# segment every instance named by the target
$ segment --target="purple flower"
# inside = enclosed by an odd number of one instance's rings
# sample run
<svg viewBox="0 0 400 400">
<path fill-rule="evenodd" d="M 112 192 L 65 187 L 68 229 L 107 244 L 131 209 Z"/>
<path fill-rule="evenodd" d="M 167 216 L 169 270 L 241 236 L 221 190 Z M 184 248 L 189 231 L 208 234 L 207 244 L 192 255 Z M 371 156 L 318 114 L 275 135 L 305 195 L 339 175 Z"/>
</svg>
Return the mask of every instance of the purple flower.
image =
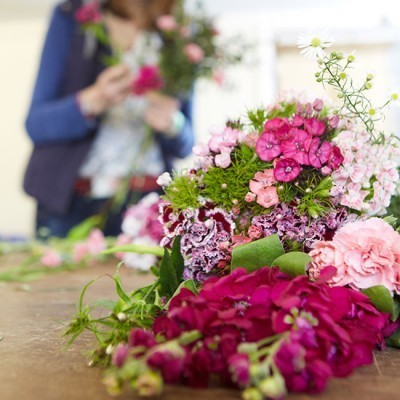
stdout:
<svg viewBox="0 0 400 400">
<path fill-rule="evenodd" d="M 289 182 L 295 180 L 300 173 L 301 169 L 299 163 L 295 160 L 291 158 L 285 158 L 287 159 L 282 159 L 277 162 L 274 169 L 274 176 L 277 181 L 285 182 Z"/>
<path fill-rule="evenodd" d="M 124 344 L 120 343 L 115 349 L 113 353 L 112 360 L 112 364 L 118 367 L 121 367 L 125 362 L 129 354 L 129 346 Z"/>
<path fill-rule="evenodd" d="M 279 156 L 281 153 L 280 141 L 279 141 L 274 133 L 267 132 L 262 134 L 256 144 L 256 151 L 259 156 L 261 160 L 268 162 Z"/>
</svg>

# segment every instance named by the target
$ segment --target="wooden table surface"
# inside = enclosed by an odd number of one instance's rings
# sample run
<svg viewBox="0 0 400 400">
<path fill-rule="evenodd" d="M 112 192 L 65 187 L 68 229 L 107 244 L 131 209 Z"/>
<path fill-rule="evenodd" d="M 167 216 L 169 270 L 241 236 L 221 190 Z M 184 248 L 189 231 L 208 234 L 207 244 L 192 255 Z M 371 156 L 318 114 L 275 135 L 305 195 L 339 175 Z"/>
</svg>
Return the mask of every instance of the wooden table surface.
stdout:
<svg viewBox="0 0 400 400">
<path fill-rule="evenodd" d="M 101 381 L 102 373 L 101 369 L 88 367 L 85 353 L 93 348 L 94 341 L 89 335 L 79 339 L 77 343 L 67 350 L 64 349 L 65 341 L 61 335 L 67 321 L 73 318 L 81 289 L 90 280 L 104 274 L 114 274 L 116 262 L 108 265 L 99 265 L 70 272 L 53 273 L 27 285 L 0 282 L 0 362 L 0 400 L 108 400 L 113 399 L 107 393 Z M 325 392 L 317 396 L 299 395 L 290 395 L 287 399 L 335 399 L 340 400 L 352 398 L 365 400 L 390 399 L 400 399 L 400 351 L 391 349 L 375 353 L 375 364 L 359 369 L 350 377 L 345 379 L 332 379 Z M 240 392 L 221 388 L 198 390 L 180 387 L 167 387 L 161 399 L 172 400 L 241 399 Z M 102 278 L 88 292 L 87 301 L 98 298 L 116 298 L 112 279 Z M 125 288 L 130 290 L 148 283 L 152 276 L 138 274 L 123 268 L 121 274 Z M 10 256 L 0 256 L 0 269 L 10 266 Z M 117 400 L 134 399 L 132 393 L 128 391 L 116 397 Z"/>
</svg>

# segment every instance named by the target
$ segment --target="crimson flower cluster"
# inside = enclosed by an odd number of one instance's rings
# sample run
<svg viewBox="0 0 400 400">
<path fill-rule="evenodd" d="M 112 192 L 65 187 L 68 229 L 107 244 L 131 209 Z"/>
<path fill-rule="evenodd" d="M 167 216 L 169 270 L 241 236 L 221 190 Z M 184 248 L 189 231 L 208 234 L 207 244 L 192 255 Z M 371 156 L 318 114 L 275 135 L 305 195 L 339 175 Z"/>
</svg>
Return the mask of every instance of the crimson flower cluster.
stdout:
<svg viewBox="0 0 400 400">
<path fill-rule="evenodd" d="M 134 357 L 138 364 L 145 362 L 147 368 L 157 371 L 167 383 L 182 383 L 197 387 L 207 386 L 211 377 L 216 375 L 225 384 L 247 387 L 255 386 L 252 366 L 263 363 L 266 357 L 261 343 L 265 343 L 265 338 L 274 338 L 273 363 L 285 380 L 287 389 L 294 391 L 317 392 L 323 389 L 329 377 L 347 376 L 354 368 L 372 362 L 372 350 L 381 340 L 382 331 L 387 323 L 387 316 L 378 312 L 365 295 L 350 289 L 339 287 L 331 288 L 323 282 L 312 282 L 305 276 L 292 279 L 275 268 L 263 268 L 252 273 L 238 268 L 224 278 L 213 277 L 207 280 L 198 296 L 185 288 L 172 299 L 167 313 L 155 320 L 152 332 L 136 329 L 132 331 L 129 342 L 114 353 L 114 366 L 121 368 Z M 242 343 L 256 343 L 254 353 L 243 354 L 239 348 Z M 182 337 L 197 333 L 194 340 L 184 342 Z"/>
<path fill-rule="evenodd" d="M 315 117 L 304 117 L 300 114 L 296 114 L 291 119 L 283 118 L 273 118 L 265 123 L 263 132 L 256 144 L 256 152 L 263 161 L 269 162 L 274 161 L 274 176 L 277 181 L 286 182 L 292 181 L 298 177 L 303 167 L 309 166 L 320 170 L 325 175 L 329 174 L 340 166 L 343 161 L 343 157 L 339 148 L 323 138 L 327 131 L 337 126 L 338 118 L 331 118 L 328 122 L 328 128 L 324 121 Z"/>
<path fill-rule="evenodd" d="M 132 90 L 133 94 L 138 95 L 143 95 L 149 91 L 153 90 L 155 91 L 159 90 L 164 86 L 164 82 L 161 76 L 160 70 L 157 65 L 143 65 L 139 70 L 137 75 L 132 83 Z"/>
</svg>

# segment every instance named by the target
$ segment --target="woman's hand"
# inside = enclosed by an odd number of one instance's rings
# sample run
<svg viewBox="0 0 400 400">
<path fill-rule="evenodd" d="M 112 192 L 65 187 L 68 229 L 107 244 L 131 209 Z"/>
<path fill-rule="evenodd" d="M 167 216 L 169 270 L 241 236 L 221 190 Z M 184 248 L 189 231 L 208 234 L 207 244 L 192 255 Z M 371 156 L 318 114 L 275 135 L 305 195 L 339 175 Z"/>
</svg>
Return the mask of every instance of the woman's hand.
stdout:
<svg viewBox="0 0 400 400">
<path fill-rule="evenodd" d="M 152 91 L 146 94 L 148 105 L 145 111 L 144 118 L 146 122 L 150 127 L 159 132 L 164 133 L 169 133 L 173 127 L 173 120 L 174 116 L 179 110 L 180 105 L 179 101 L 174 98 L 162 94 L 157 92 Z"/>
<path fill-rule="evenodd" d="M 99 74 L 94 84 L 79 92 L 78 97 L 81 108 L 84 113 L 91 116 L 97 116 L 103 113 L 109 108 L 122 102 L 131 94 L 132 74 L 128 66 L 121 64 L 109 67 Z"/>
</svg>

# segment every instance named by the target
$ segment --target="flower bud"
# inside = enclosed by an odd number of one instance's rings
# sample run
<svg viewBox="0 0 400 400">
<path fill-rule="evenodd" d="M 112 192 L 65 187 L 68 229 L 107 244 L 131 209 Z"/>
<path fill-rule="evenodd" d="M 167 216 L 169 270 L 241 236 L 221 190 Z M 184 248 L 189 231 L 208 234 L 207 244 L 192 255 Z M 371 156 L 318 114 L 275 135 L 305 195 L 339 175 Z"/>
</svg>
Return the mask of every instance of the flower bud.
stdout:
<svg viewBox="0 0 400 400">
<path fill-rule="evenodd" d="M 394 101 L 400 100 L 399 99 L 399 94 L 395 93 L 394 92 L 391 96 L 391 100 Z"/>
<path fill-rule="evenodd" d="M 125 313 L 121 312 L 117 314 L 117 319 L 122 322 L 126 321 L 127 319 L 127 315 Z"/>
<path fill-rule="evenodd" d="M 158 396 L 162 393 L 163 385 L 163 381 L 159 373 L 152 371 L 147 371 L 139 376 L 135 384 L 135 386 L 139 396 L 149 397 Z"/>
<path fill-rule="evenodd" d="M 347 57 L 348 62 L 350 62 L 350 63 L 355 61 L 355 56 L 352 54 Z"/>
<path fill-rule="evenodd" d="M 266 378 L 259 383 L 258 387 L 261 392 L 265 397 L 274 399 L 281 398 L 286 395 L 287 392 L 284 379 L 280 374 L 276 374 Z"/>
<path fill-rule="evenodd" d="M 372 74 L 367 74 L 366 80 L 369 81 L 371 81 L 374 77 L 374 75 Z"/>
<path fill-rule="evenodd" d="M 264 398 L 263 394 L 256 388 L 252 387 L 249 387 L 244 390 L 242 394 L 242 399 L 245 400 L 263 400 Z"/>
<path fill-rule="evenodd" d="M 372 87 L 372 83 L 370 82 L 366 82 L 365 87 L 365 89 L 371 89 Z"/>
<path fill-rule="evenodd" d="M 113 344 L 109 344 L 106 349 L 105 351 L 107 355 L 111 355 L 113 353 L 114 349 L 115 348 L 111 345 Z"/>
</svg>

